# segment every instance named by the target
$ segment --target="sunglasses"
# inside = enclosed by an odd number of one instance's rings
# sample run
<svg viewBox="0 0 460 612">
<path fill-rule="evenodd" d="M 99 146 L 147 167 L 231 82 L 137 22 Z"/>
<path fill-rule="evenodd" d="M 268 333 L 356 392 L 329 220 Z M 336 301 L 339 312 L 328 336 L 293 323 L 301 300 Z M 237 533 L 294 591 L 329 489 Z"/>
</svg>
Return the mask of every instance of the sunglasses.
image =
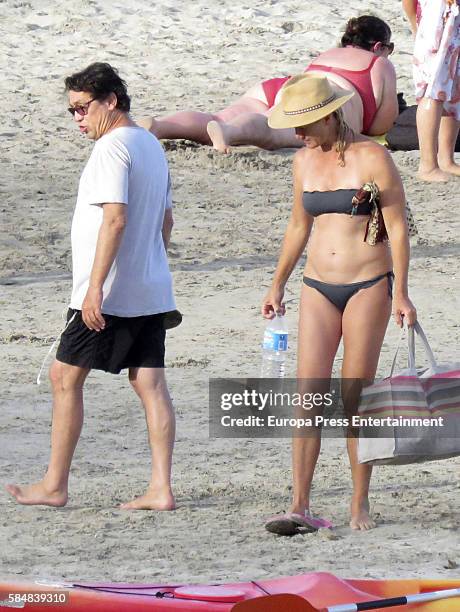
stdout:
<svg viewBox="0 0 460 612">
<path fill-rule="evenodd" d="M 68 112 L 74 117 L 75 113 L 76 113 L 80 116 L 86 116 L 88 113 L 90 104 L 95 100 L 95 98 L 90 100 L 86 103 L 85 104 L 72 107 L 68 107 Z"/>
<path fill-rule="evenodd" d="M 387 43 L 383 43 L 383 42 L 381 43 L 382 47 L 385 47 L 389 50 L 389 54 L 392 54 L 395 46 L 393 42 Z"/>
</svg>

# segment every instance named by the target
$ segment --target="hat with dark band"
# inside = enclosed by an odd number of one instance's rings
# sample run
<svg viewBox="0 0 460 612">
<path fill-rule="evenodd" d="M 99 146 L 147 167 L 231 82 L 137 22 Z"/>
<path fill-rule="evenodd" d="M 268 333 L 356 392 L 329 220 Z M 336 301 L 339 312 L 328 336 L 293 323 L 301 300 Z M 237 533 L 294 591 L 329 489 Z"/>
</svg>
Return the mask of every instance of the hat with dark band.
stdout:
<svg viewBox="0 0 460 612">
<path fill-rule="evenodd" d="M 272 128 L 292 128 L 299 127 L 313 123 L 330 114 L 342 106 L 355 94 L 342 89 L 340 94 L 332 88 L 327 78 L 304 74 L 293 77 L 286 82 L 281 91 L 281 98 L 279 103 L 273 107 L 268 117 L 268 125 Z"/>
</svg>

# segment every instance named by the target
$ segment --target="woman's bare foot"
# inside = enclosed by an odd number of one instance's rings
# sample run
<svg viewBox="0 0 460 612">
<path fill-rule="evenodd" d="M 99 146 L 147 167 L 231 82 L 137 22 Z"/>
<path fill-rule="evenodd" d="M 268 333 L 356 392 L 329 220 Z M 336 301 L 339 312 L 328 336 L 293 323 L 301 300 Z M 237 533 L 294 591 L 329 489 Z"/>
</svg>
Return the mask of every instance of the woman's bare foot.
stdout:
<svg viewBox="0 0 460 612">
<path fill-rule="evenodd" d="M 309 506 L 306 504 L 292 503 L 289 512 L 302 515 L 310 513 Z"/>
<path fill-rule="evenodd" d="M 132 501 L 120 505 L 120 508 L 126 510 L 146 510 L 169 511 L 175 510 L 176 506 L 174 497 L 170 488 L 156 489 L 149 487 L 144 495 L 136 498 Z"/>
<path fill-rule="evenodd" d="M 350 527 L 354 530 L 368 530 L 372 529 L 376 527 L 376 523 L 372 520 L 369 514 L 370 508 L 369 502 L 367 499 L 363 500 L 352 499 L 351 508 L 351 514 Z"/>
<path fill-rule="evenodd" d="M 158 123 L 154 117 L 150 117 L 148 118 L 140 119 L 137 123 L 139 126 L 145 129 L 153 134 L 158 137 L 157 134 L 158 129 L 157 123 Z"/>
<path fill-rule="evenodd" d="M 226 132 L 224 124 L 220 123 L 217 121 L 210 121 L 207 125 L 207 132 L 212 142 L 213 148 L 220 152 L 226 153 L 230 153 L 230 146 L 226 139 Z"/>
<path fill-rule="evenodd" d="M 457 164 L 453 162 L 451 162 L 447 164 L 441 164 L 440 162 L 440 167 L 441 171 L 450 175 L 459 176 L 460 176 L 460 165 Z"/>
<path fill-rule="evenodd" d="M 67 490 L 52 490 L 48 489 L 43 481 L 38 483 L 22 487 L 12 484 L 5 485 L 5 489 L 15 498 L 18 503 L 25 505 L 44 505 L 56 507 L 61 507 L 66 505 L 68 499 Z"/>
<path fill-rule="evenodd" d="M 439 168 L 436 168 L 429 171 L 424 171 L 420 169 L 417 174 L 417 178 L 422 181 L 431 182 L 447 182 L 450 177 L 448 173 L 444 171 Z"/>
</svg>

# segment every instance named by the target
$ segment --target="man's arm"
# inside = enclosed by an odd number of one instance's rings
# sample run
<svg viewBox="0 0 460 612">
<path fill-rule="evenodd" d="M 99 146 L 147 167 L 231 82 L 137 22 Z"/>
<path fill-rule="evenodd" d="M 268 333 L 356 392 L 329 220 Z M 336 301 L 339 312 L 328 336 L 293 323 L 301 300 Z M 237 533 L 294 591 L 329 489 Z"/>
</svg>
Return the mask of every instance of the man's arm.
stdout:
<svg viewBox="0 0 460 612">
<path fill-rule="evenodd" d="M 121 242 L 126 223 L 125 205 L 120 203 L 104 203 L 103 208 L 103 220 L 99 231 L 95 256 L 90 277 L 88 290 L 82 305 L 82 319 L 89 329 L 100 331 L 104 328 L 105 324 L 101 311 L 103 296 L 103 285 L 114 261 Z"/>
<path fill-rule="evenodd" d="M 165 250 L 167 251 L 169 244 L 173 226 L 174 224 L 172 208 L 166 208 L 164 216 L 162 230 L 162 234 Z"/>
</svg>

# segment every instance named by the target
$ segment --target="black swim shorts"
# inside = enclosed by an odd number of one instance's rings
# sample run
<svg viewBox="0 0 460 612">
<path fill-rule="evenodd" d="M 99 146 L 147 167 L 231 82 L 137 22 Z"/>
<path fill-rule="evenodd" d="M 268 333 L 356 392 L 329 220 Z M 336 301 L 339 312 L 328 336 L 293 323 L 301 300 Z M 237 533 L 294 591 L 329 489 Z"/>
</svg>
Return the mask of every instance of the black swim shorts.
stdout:
<svg viewBox="0 0 460 612">
<path fill-rule="evenodd" d="M 129 318 L 103 314 L 105 322 L 105 328 L 101 331 L 90 330 L 82 320 L 81 310 L 68 309 L 67 322 L 76 314 L 74 318 L 62 334 L 56 357 L 58 361 L 84 368 L 101 370 L 112 373 L 117 374 L 123 369 L 140 367 L 153 368 L 164 368 L 165 340 L 165 328 L 164 313 Z"/>
</svg>

